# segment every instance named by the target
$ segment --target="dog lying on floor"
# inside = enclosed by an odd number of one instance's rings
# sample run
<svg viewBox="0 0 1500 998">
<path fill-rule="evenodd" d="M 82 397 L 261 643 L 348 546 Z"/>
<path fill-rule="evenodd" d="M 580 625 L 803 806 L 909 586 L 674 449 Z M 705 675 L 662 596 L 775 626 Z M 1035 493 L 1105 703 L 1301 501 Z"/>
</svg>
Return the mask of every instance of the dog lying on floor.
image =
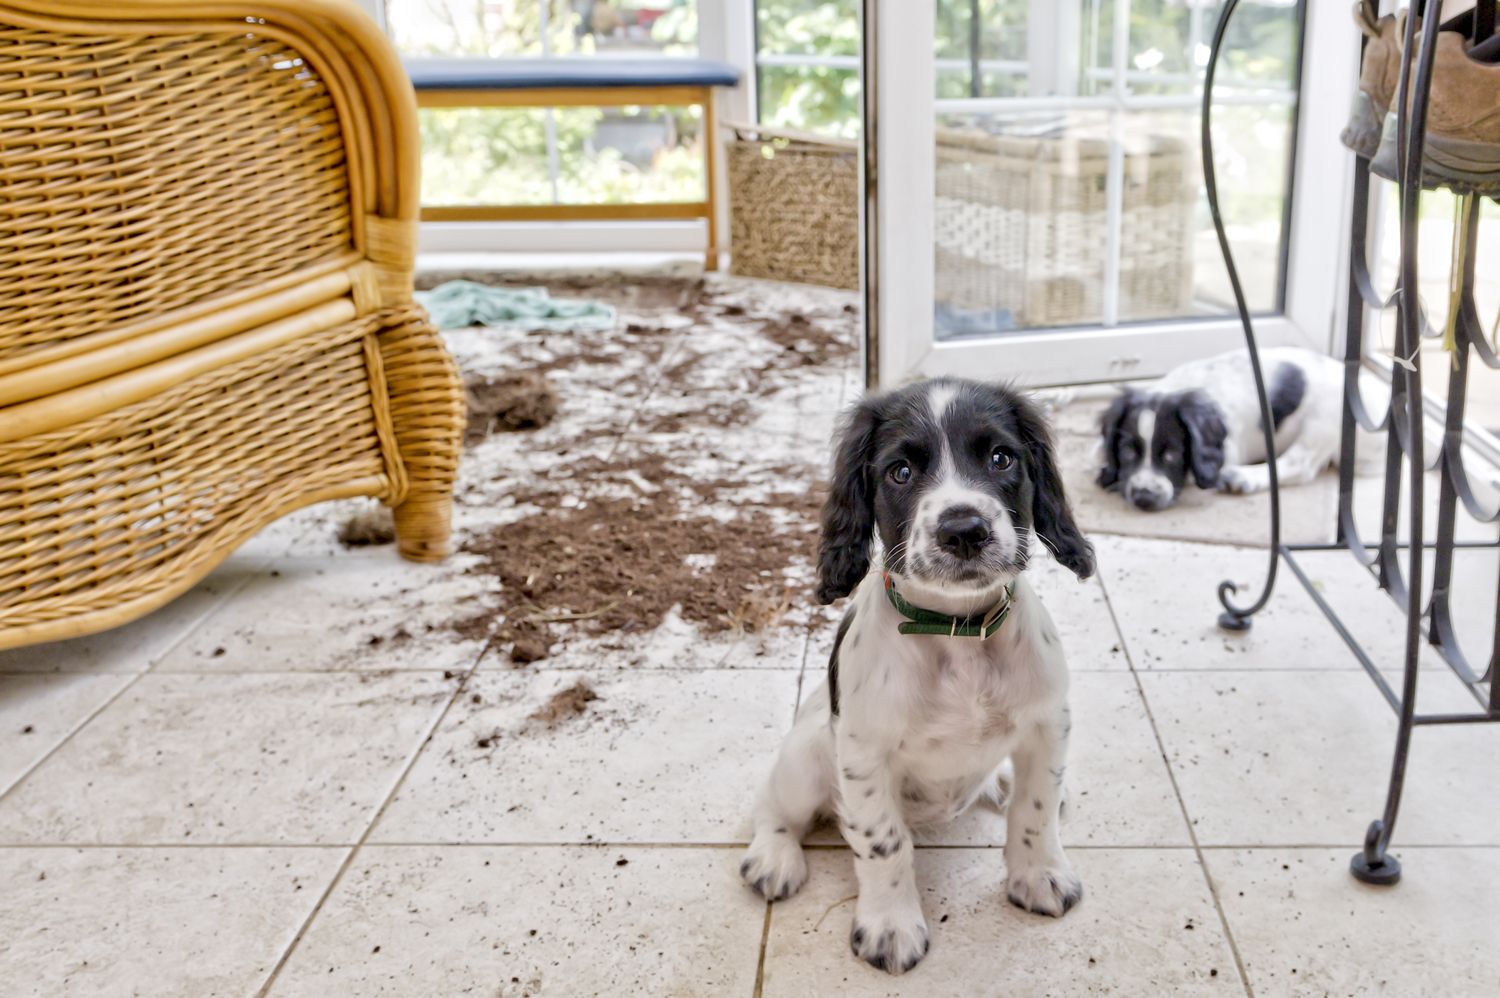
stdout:
<svg viewBox="0 0 1500 998">
<path fill-rule="evenodd" d="M 1165 510 L 1175 502 L 1190 478 L 1198 487 L 1236 493 L 1260 492 L 1269 488 L 1269 473 L 1256 387 L 1247 350 L 1240 350 L 1180 366 L 1146 389 L 1126 388 L 1101 418 L 1103 464 L 1096 481 L 1103 489 L 1120 492 L 1127 502 L 1145 511 Z M 1306 484 L 1339 458 L 1344 371 L 1342 362 L 1305 348 L 1271 348 L 1260 352 L 1275 433 L 1277 474 L 1282 485 Z"/>
<path fill-rule="evenodd" d="M 1068 507 L 1044 419 L 1027 399 L 1004 387 L 944 378 L 869 397 L 852 410 L 841 431 L 829 497 L 823 507 L 817 596 L 825 604 L 854 592 L 835 639 L 826 681 L 804 704 L 754 805 L 753 838 L 740 869 L 746 882 L 773 902 L 794 894 L 808 877 L 801 839 L 818 816 L 835 816 L 854 855 L 859 890 L 850 939 L 856 956 L 895 975 L 911 969 L 928 951 L 929 935 L 914 878 L 912 829 L 950 821 L 981 799 L 1002 803 L 1002 766 L 1013 764 L 1005 858 L 1009 901 L 1031 912 L 1061 917 L 1081 898 L 1082 887 L 1060 845 L 1058 825 L 1070 720 L 1067 669 L 1056 628 L 1022 573 L 1039 542 L 1082 580 L 1092 574 L 1095 560 Z M 877 533 L 885 554 L 879 570 L 871 571 L 870 548 Z"/>
</svg>

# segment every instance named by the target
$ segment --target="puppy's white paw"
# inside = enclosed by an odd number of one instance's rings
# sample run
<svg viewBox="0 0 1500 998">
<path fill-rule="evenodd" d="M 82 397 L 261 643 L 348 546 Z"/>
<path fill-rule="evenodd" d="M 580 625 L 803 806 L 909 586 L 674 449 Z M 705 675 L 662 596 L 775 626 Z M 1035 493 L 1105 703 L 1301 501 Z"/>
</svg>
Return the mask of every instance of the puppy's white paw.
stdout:
<svg viewBox="0 0 1500 998">
<path fill-rule="evenodd" d="M 1032 913 L 1061 917 L 1082 898 L 1082 887 L 1079 878 L 1064 858 L 1050 865 L 1041 863 L 1024 864 L 1013 867 L 1007 882 L 1007 895 L 1011 903 Z"/>
<path fill-rule="evenodd" d="M 746 883 L 769 901 L 778 901 L 793 896 L 805 883 L 808 876 L 808 869 L 802 847 L 795 837 L 784 830 L 756 833 L 740 867 L 740 873 Z"/>
<path fill-rule="evenodd" d="M 857 905 L 850 938 L 852 951 L 862 960 L 893 975 L 903 974 L 921 961 L 928 951 L 930 943 L 929 932 L 918 902 L 914 899 L 886 908 L 871 910 L 862 905 Z"/>
<path fill-rule="evenodd" d="M 1229 467 L 1222 469 L 1219 479 L 1219 490 L 1231 494 L 1251 494 L 1267 490 L 1269 486 L 1269 477 L 1263 468 Z"/>
</svg>

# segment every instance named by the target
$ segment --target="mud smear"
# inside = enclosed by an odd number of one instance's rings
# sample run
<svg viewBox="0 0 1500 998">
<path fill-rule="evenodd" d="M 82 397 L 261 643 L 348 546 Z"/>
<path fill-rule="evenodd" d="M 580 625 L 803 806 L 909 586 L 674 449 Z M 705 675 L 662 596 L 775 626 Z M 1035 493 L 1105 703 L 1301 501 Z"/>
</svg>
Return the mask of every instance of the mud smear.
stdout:
<svg viewBox="0 0 1500 998">
<path fill-rule="evenodd" d="M 600 698 L 586 680 L 580 680 L 573 685 L 555 693 L 544 706 L 529 715 L 529 720 L 539 722 L 550 728 L 554 728 L 561 722 L 579 716 L 585 712 L 589 703 Z"/>
</svg>

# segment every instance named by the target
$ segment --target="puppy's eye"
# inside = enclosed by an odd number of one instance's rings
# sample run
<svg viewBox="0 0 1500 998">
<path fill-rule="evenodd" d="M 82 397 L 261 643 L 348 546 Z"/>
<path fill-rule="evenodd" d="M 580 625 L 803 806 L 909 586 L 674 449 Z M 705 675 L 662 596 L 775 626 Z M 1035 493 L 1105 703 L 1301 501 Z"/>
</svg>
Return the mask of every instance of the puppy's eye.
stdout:
<svg viewBox="0 0 1500 998">
<path fill-rule="evenodd" d="M 993 471 L 1004 471 L 1010 468 L 1014 462 L 1014 456 L 1008 451 L 1003 448 L 997 447 L 992 450 L 990 457 L 990 463 Z"/>
<path fill-rule="evenodd" d="M 1128 460 L 1132 459 L 1136 456 L 1138 448 L 1134 441 L 1130 440 L 1125 440 L 1119 446 L 1119 452 L 1122 458 Z"/>
<path fill-rule="evenodd" d="M 1162 453 L 1162 460 L 1167 463 L 1177 463 L 1181 458 L 1181 454 L 1179 450 L 1175 448 L 1167 448 Z"/>
<path fill-rule="evenodd" d="M 899 462 L 892 466 L 888 473 L 889 477 L 895 484 L 902 485 L 908 484 L 912 477 L 912 470 L 909 464 L 905 462 Z"/>
</svg>

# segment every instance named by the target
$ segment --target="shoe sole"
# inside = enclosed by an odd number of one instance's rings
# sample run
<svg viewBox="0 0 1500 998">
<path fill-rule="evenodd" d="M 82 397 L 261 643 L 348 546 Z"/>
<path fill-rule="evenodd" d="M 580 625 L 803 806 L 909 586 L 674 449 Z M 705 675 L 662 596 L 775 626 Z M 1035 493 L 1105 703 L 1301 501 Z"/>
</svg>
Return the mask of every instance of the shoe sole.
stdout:
<svg viewBox="0 0 1500 998">
<path fill-rule="evenodd" d="M 1342 142 L 1359 156 L 1368 159 L 1376 154 L 1381 140 L 1385 109 L 1377 108 L 1369 95 L 1362 91 L 1356 91 L 1349 121 L 1340 134 Z"/>
<path fill-rule="evenodd" d="M 1492 196 L 1500 194 L 1500 145 L 1449 137 L 1429 132 L 1424 143 L 1422 187 L 1426 188 L 1449 187 L 1460 193 L 1472 193 Z M 1379 145 L 1369 167 L 1375 174 L 1391 181 L 1397 180 L 1397 162 L 1396 115 L 1388 112 L 1381 134 Z"/>
</svg>

